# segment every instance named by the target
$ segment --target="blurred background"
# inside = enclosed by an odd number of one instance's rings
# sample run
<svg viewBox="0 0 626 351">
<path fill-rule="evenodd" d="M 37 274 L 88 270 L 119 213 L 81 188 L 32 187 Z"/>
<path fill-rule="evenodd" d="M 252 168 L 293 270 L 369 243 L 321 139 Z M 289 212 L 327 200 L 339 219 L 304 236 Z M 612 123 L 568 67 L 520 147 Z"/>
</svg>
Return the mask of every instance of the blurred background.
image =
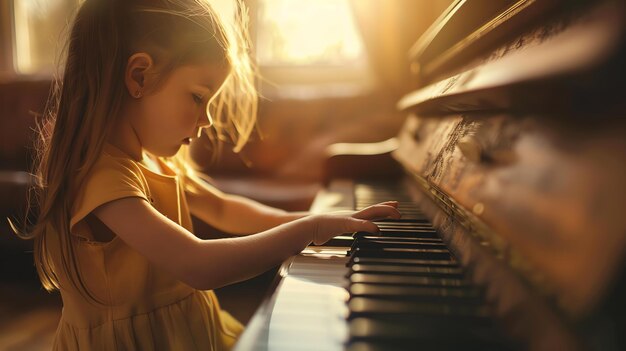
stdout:
<svg viewBox="0 0 626 351">
<path fill-rule="evenodd" d="M 414 85 L 410 80 L 408 52 L 413 43 L 452 1 L 443 0 L 248 0 L 253 48 L 261 76 L 258 83 L 260 94 L 259 132 L 240 154 L 234 154 L 226 145 L 218 162 L 211 162 L 211 151 L 205 139 L 192 144 L 192 157 L 217 186 L 227 192 L 241 194 L 265 203 L 289 210 L 306 210 L 324 179 L 324 162 L 328 145 L 341 142 L 373 142 L 385 140 L 397 134 L 405 116 L 396 111 L 396 101 Z M 62 73 L 57 65 L 68 24 L 81 0 L 0 0 L 0 218 L 0 350 L 26 350 L 49 349 L 61 308 L 60 295 L 47 293 L 40 287 L 32 263 L 31 242 L 18 240 L 10 231 L 5 218 L 21 213 L 24 206 L 33 152 L 32 145 L 37 119 L 43 111 L 53 78 Z M 235 316 L 246 322 L 262 296 L 262 291 L 250 287 L 268 280 L 269 274 L 254 282 L 224 289 L 220 294 L 226 308 L 233 307 Z M 227 18 L 232 17 L 234 0 L 210 0 L 215 9 Z M 212 229 L 196 223 L 197 230 L 210 233 Z"/>
</svg>

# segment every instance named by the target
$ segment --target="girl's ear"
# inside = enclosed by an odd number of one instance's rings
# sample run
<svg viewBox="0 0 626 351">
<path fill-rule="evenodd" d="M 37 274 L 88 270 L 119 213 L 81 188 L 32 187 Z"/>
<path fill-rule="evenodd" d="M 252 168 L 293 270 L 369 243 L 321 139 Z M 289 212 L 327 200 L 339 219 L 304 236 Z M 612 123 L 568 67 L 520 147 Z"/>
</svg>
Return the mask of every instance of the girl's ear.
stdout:
<svg viewBox="0 0 626 351">
<path fill-rule="evenodd" d="M 146 86 L 146 77 L 149 70 L 153 68 L 153 61 L 150 55 L 142 52 L 133 54 L 128 60 L 125 72 L 125 85 L 131 97 L 140 98 L 143 94 L 144 89 Z"/>
</svg>

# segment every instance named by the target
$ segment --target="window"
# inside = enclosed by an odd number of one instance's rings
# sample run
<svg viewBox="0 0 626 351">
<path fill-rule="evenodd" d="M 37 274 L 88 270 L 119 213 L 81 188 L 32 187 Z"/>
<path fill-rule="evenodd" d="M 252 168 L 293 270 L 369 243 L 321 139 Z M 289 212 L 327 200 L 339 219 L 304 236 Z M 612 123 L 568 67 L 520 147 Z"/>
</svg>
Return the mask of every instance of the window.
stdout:
<svg viewBox="0 0 626 351">
<path fill-rule="evenodd" d="M 372 87 L 373 78 L 360 35 L 352 15 L 349 0 L 247 0 L 252 8 L 252 30 L 255 54 L 262 77 L 261 90 L 264 95 L 279 94 L 309 98 L 313 95 L 332 95 L 351 94 Z M 2 43 L 3 51 L 0 58 L 0 70 L 12 74 L 49 76 L 56 71 L 63 38 L 68 29 L 68 24 L 77 7 L 83 0 L 4 0 L 0 8 Z M 228 23 L 234 11 L 234 0 L 208 0 Z"/>
<path fill-rule="evenodd" d="M 308 97 L 312 94 L 350 94 L 368 87 L 372 80 L 364 47 L 353 18 L 348 0 L 258 0 L 256 20 L 256 56 L 262 75 L 269 81 L 261 87 L 266 90 Z"/>
<path fill-rule="evenodd" d="M 13 31 L 14 67 L 18 74 L 40 75 L 50 75 L 56 68 L 60 45 L 64 41 L 61 36 L 67 28 L 67 24 L 80 0 L 14 0 L 12 4 Z"/>
</svg>

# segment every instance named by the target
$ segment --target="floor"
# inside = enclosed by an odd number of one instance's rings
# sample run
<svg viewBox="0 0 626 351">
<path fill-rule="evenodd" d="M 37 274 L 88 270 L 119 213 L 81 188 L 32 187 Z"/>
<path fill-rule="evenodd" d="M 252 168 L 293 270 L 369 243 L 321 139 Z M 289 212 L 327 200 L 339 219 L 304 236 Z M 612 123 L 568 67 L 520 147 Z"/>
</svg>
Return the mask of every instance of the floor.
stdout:
<svg viewBox="0 0 626 351">
<path fill-rule="evenodd" d="M 60 315 L 61 307 L 61 300 L 59 294 L 46 292 L 39 283 L 33 263 L 30 243 L 19 239 L 12 234 L 6 225 L 1 225 L 0 230 L 0 350 L 49 350 Z"/>
</svg>

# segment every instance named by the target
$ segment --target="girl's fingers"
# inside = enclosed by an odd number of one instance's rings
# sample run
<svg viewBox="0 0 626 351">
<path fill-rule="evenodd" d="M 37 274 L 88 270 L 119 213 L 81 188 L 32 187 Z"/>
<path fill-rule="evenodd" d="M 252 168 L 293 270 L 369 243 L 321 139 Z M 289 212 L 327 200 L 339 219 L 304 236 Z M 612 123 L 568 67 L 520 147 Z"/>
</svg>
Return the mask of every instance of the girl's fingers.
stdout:
<svg viewBox="0 0 626 351">
<path fill-rule="evenodd" d="M 313 239 L 314 244 L 322 244 L 334 236 L 344 233 L 364 232 L 375 233 L 379 233 L 379 227 L 371 221 L 377 219 L 391 218 L 398 219 L 401 215 L 397 208 L 398 203 L 395 201 L 390 201 L 367 207 L 359 212 L 336 213 L 328 215 L 320 215 L 316 217 L 319 221 Z"/>
<path fill-rule="evenodd" d="M 397 202 L 399 201 L 388 201 L 380 203 L 377 205 L 384 205 L 391 206 L 395 208 L 397 208 L 399 203 Z"/>
<path fill-rule="evenodd" d="M 364 232 L 377 233 L 380 231 L 377 225 L 370 221 L 377 219 L 391 218 L 398 219 L 401 217 L 401 213 L 397 210 L 398 202 L 396 201 L 389 201 L 370 206 L 354 214 L 351 219 L 346 225 L 345 232 Z"/>
<path fill-rule="evenodd" d="M 378 226 L 371 221 L 352 218 L 348 225 L 346 232 L 350 233 L 353 232 L 362 232 L 377 233 L 380 231 Z"/>
<path fill-rule="evenodd" d="M 379 204 L 368 207 L 354 214 L 353 217 L 359 219 L 365 219 L 369 220 L 389 218 L 398 219 L 401 217 L 401 213 L 395 207 L 383 204 Z"/>
<path fill-rule="evenodd" d="M 313 243 L 317 245 L 323 244 L 335 236 L 346 233 L 365 232 L 378 233 L 379 229 L 377 225 L 370 221 L 351 217 L 332 217 L 329 216 L 325 217 L 321 217 L 319 225 L 317 226 L 317 230 L 313 238 Z"/>
</svg>

